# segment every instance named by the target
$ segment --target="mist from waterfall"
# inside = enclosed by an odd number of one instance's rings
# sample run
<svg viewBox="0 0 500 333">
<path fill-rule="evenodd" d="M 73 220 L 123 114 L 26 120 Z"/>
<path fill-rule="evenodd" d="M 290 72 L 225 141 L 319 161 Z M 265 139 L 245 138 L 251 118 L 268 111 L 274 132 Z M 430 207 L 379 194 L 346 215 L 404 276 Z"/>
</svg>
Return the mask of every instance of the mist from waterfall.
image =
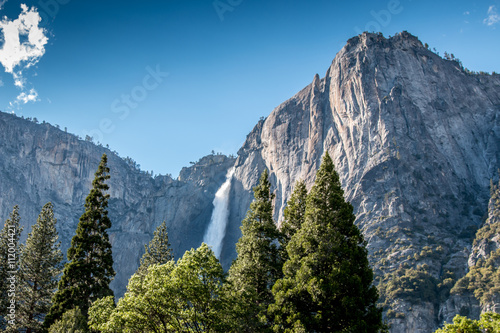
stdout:
<svg viewBox="0 0 500 333">
<path fill-rule="evenodd" d="M 216 257 L 219 259 L 222 248 L 222 242 L 224 238 L 229 214 L 229 196 L 232 177 L 234 173 L 234 167 L 227 172 L 225 181 L 218 190 L 215 195 L 213 202 L 214 207 L 209 225 L 202 241 L 211 247 Z"/>
</svg>

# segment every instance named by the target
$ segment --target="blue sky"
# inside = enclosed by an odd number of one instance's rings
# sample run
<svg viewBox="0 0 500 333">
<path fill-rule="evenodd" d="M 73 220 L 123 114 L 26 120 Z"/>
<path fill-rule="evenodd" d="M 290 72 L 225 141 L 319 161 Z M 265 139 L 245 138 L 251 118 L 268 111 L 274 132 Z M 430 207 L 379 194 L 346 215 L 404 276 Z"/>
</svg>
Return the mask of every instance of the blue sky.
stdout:
<svg viewBox="0 0 500 333">
<path fill-rule="evenodd" d="M 0 36 L 0 110 L 48 121 L 83 137 L 88 133 L 120 154 L 134 158 L 144 170 L 177 176 L 180 169 L 212 151 L 235 154 L 252 128 L 261 116 L 266 116 L 277 106 L 311 82 L 316 73 L 323 77 L 332 60 L 348 39 L 364 30 L 380 31 L 387 37 L 405 29 L 442 53 L 447 51 L 460 58 L 466 67 L 474 71 L 500 72 L 500 0 L 439 2 L 426 0 L 340 1 L 181 0 L 177 1 L 159 0 L 144 1 L 44 0 L 24 1 L 0 0 L 2 18 Z M 20 41 L 12 39 L 16 26 L 21 33 Z M 40 24 L 33 19 L 38 17 L 42 18 Z"/>
</svg>

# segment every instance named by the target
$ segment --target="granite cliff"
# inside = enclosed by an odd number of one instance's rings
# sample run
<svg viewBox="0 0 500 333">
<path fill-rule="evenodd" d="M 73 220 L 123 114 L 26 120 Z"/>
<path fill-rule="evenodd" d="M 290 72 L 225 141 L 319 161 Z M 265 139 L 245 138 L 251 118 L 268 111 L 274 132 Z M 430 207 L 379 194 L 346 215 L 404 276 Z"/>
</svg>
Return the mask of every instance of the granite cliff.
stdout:
<svg viewBox="0 0 500 333">
<path fill-rule="evenodd" d="M 323 79 L 317 74 L 308 86 L 272 111 L 266 119 L 259 121 L 239 151 L 236 160 L 222 156 L 207 156 L 191 167 L 182 170 L 178 179 L 163 176 L 151 177 L 106 149 L 81 140 L 47 124 L 38 124 L 0 113 L 0 217 L 3 221 L 16 203 L 20 205 L 22 218 L 26 225 L 34 222 L 40 208 L 47 200 L 54 203 L 64 246 L 68 245 L 83 208 L 83 203 L 102 152 L 108 153 L 111 172 L 110 212 L 113 223 L 111 234 L 117 277 L 112 286 L 118 294 L 122 292 L 156 226 L 166 219 L 175 256 L 201 243 L 213 208 L 212 201 L 229 168 L 235 167 L 230 189 L 229 218 L 220 258 L 226 269 L 235 255 L 235 244 L 240 235 L 239 227 L 252 199 L 252 190 L 264 168 L 269 169 L 275 197 L 275 217 L 279 224 L 283 210 L 297 180 L 304 179 L 309 189 L 324 152 L 328 151 L 333 158 L 347 198 L 354 206 L 357 224 L 364 233 L 375 274 L 392 332 L 430 332 L 462 310 L 474 316 L 487 309 L 499 309 L 495 298 L 482 309 L 473 292 L 456 294 L 458 282 L 469 272 L 488 243 L 474 242 L 476 230 L 483 225 L 490 197 L 490 180 L 498 177 L 497 170 L 500 166 L 500 75 L 472 74 L 457 61 L 444 59 L 427 49 L 416 37 L 404 32 L 389 39 L 377 34 L 366 33 L 352 38 L 336 56 Z"/>
<path fill-rule="evenodd" d="M 337 55 L 323 78 L 316 75 L 311 84 L 279 106 L 264 120 L 257 124 L 238 153 L 232 190 L 230 221 L 222 261 L 226 263 L 234 256 L 234 243 L 239 236 L 238 226 L 252 198 L 250 189 L 256 184 L 260 170 L 268 167 L 275 192 L 275 217 L 278 222 L 295 182 L 302 178 L 310 188 L 324 152 L 328 151 L 333 158 L 347 198 L 354 206 L 357 222 L 367 239 L 370 256 L 382 294 L 382 301 L 387 308 L 386 319 L 391 323 L 393 332 L 431 332 L 444 320 L 450 320 L 441 311 L 455 282 L 468 272 L 467 263 L 475 233 L 487 211 L 490 179 L 495 178 L 500 164 L 500 75 L 471 74 L 456 61 L 446 60 L 424 47 L 416 37 L 404 32 L 388 39 L 379 34 L 365 33 L 351 39 Z"/>
<path fill-rule="evenodd" d="M 451 296 L 442 307 L 440 310 L 440 315 L 449 322 L 456 313 L 478 319 L 481 313 L 488 312 L 493 312 L 500 313 L 500 238 L 500 183 L 496 186 L 493 182 L 491 185 L 491 197 L 488 206 L 488 213 L 486 221 L 477 232 L 470 253 L 468 263 L 468 273 L 457 282 L 451 291 Z"/>
<path fill-rule="evenodd" d="M 58 220 L 58 228 L 64 254 L 69 246 L 80 217 L 84 210 L 83 205 L 102 154 L 107 153 L 111 177 L 109 181 L 110 189 L 109 212 L 113 227 L 109 231 L 117 275 L 111 285 L 117 295 L 123 295 L 129 278 L 136 270 L 145 245 L 149 242 L 155 229 L 163 220 L 167 221 L 170 242 L 176 256 L 180 256 L 187 250 L 198 247 L 202 240 L 206 226 L 210 220 L 213 198 L 220 185 L 224 182 L 227 169 L 233 165 L 234 159 L 221 155 L 210 155 L 202 158 L 189 168 L 183 168 L 176 180 L 166 176 L 152 176 L 139 170 L 131 159 L 123 159 L 108 149 L 80 139 L 48 124 L 37 124 L 0 111 L 0 194 L 0 220 L 5 221 L 15 204 L 20 206 L 21 221 L 26 232 L 34 224 L 42 206 L 50 200 L 54 205 L 55 215 Z"/>
</svg>

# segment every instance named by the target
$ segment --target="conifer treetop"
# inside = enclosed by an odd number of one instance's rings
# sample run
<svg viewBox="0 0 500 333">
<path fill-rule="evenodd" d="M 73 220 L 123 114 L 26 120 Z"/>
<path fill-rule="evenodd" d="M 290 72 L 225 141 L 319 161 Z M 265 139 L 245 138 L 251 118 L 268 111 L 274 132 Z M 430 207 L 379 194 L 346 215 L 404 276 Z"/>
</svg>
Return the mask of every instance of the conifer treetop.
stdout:
<svg viewBox="0 0 500 333">
<path fill-rule="evenodd" d="M 54 216 L 53 205 L 49 201 L 42 209 L 38 217 L 36 224 L 33 225 L 21 253 L 20 263 L 19 296 L 20 303 L 19 303 L 17 316 L 20 327 L 26 329 L 26 333 L 41 331 L 44 315 L 49 311 L 51 304 L 51 300 L 56 290 L 59 276 L 61 272 L 63 255 L 60 249 L 60 244 L 56 227 L 57 221 Z"/>
<path fill-rule="evenodd" d="M 107 210 L 109 195 L 105 193 L 110 187 L 104 182 L 110 178 L 106 154 L 103 154 L 92 184 L 92 188 L 85 202 L 85 211 L 80 218 L 75 235 L 72 239 L 67 255 L 69 262 L 65 265 L 58 289 L 53 299 L 53 305 L 45 320 L 46 328 L 62 317 L 63 313 L 78 306 L 84 316 L 87 316 L 88 309 L 92 302 L 100 298 L 114 295 L 109 285 L 115 275 L 111 245 L 107 231 L 112 226 Z"/>
</svg>

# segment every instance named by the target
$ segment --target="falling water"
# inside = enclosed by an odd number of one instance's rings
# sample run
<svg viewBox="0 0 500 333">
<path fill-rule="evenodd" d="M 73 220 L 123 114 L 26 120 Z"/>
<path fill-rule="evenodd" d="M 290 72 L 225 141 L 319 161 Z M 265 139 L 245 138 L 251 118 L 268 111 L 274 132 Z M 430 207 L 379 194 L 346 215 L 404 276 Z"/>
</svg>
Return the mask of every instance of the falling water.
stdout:
<svg viewBox="0 0 500 333">
<path fill-rule="evenodd" d="M 229 209 L 228 205 L 229 203 L 229 196 L 231 184 L 231 180 L 234 173 L 234 168 L 231 168 L 227 173 L 225 182 L 221 186 L 216 193 L 213 202 L 214 208 L 211 219 L 204 237 L 203 242 L 212 247 L 215 256 L 219 258 L 222 248 L 222 241 L 225 235 L 226 227 L 228 219 Z"/>
</svg>

